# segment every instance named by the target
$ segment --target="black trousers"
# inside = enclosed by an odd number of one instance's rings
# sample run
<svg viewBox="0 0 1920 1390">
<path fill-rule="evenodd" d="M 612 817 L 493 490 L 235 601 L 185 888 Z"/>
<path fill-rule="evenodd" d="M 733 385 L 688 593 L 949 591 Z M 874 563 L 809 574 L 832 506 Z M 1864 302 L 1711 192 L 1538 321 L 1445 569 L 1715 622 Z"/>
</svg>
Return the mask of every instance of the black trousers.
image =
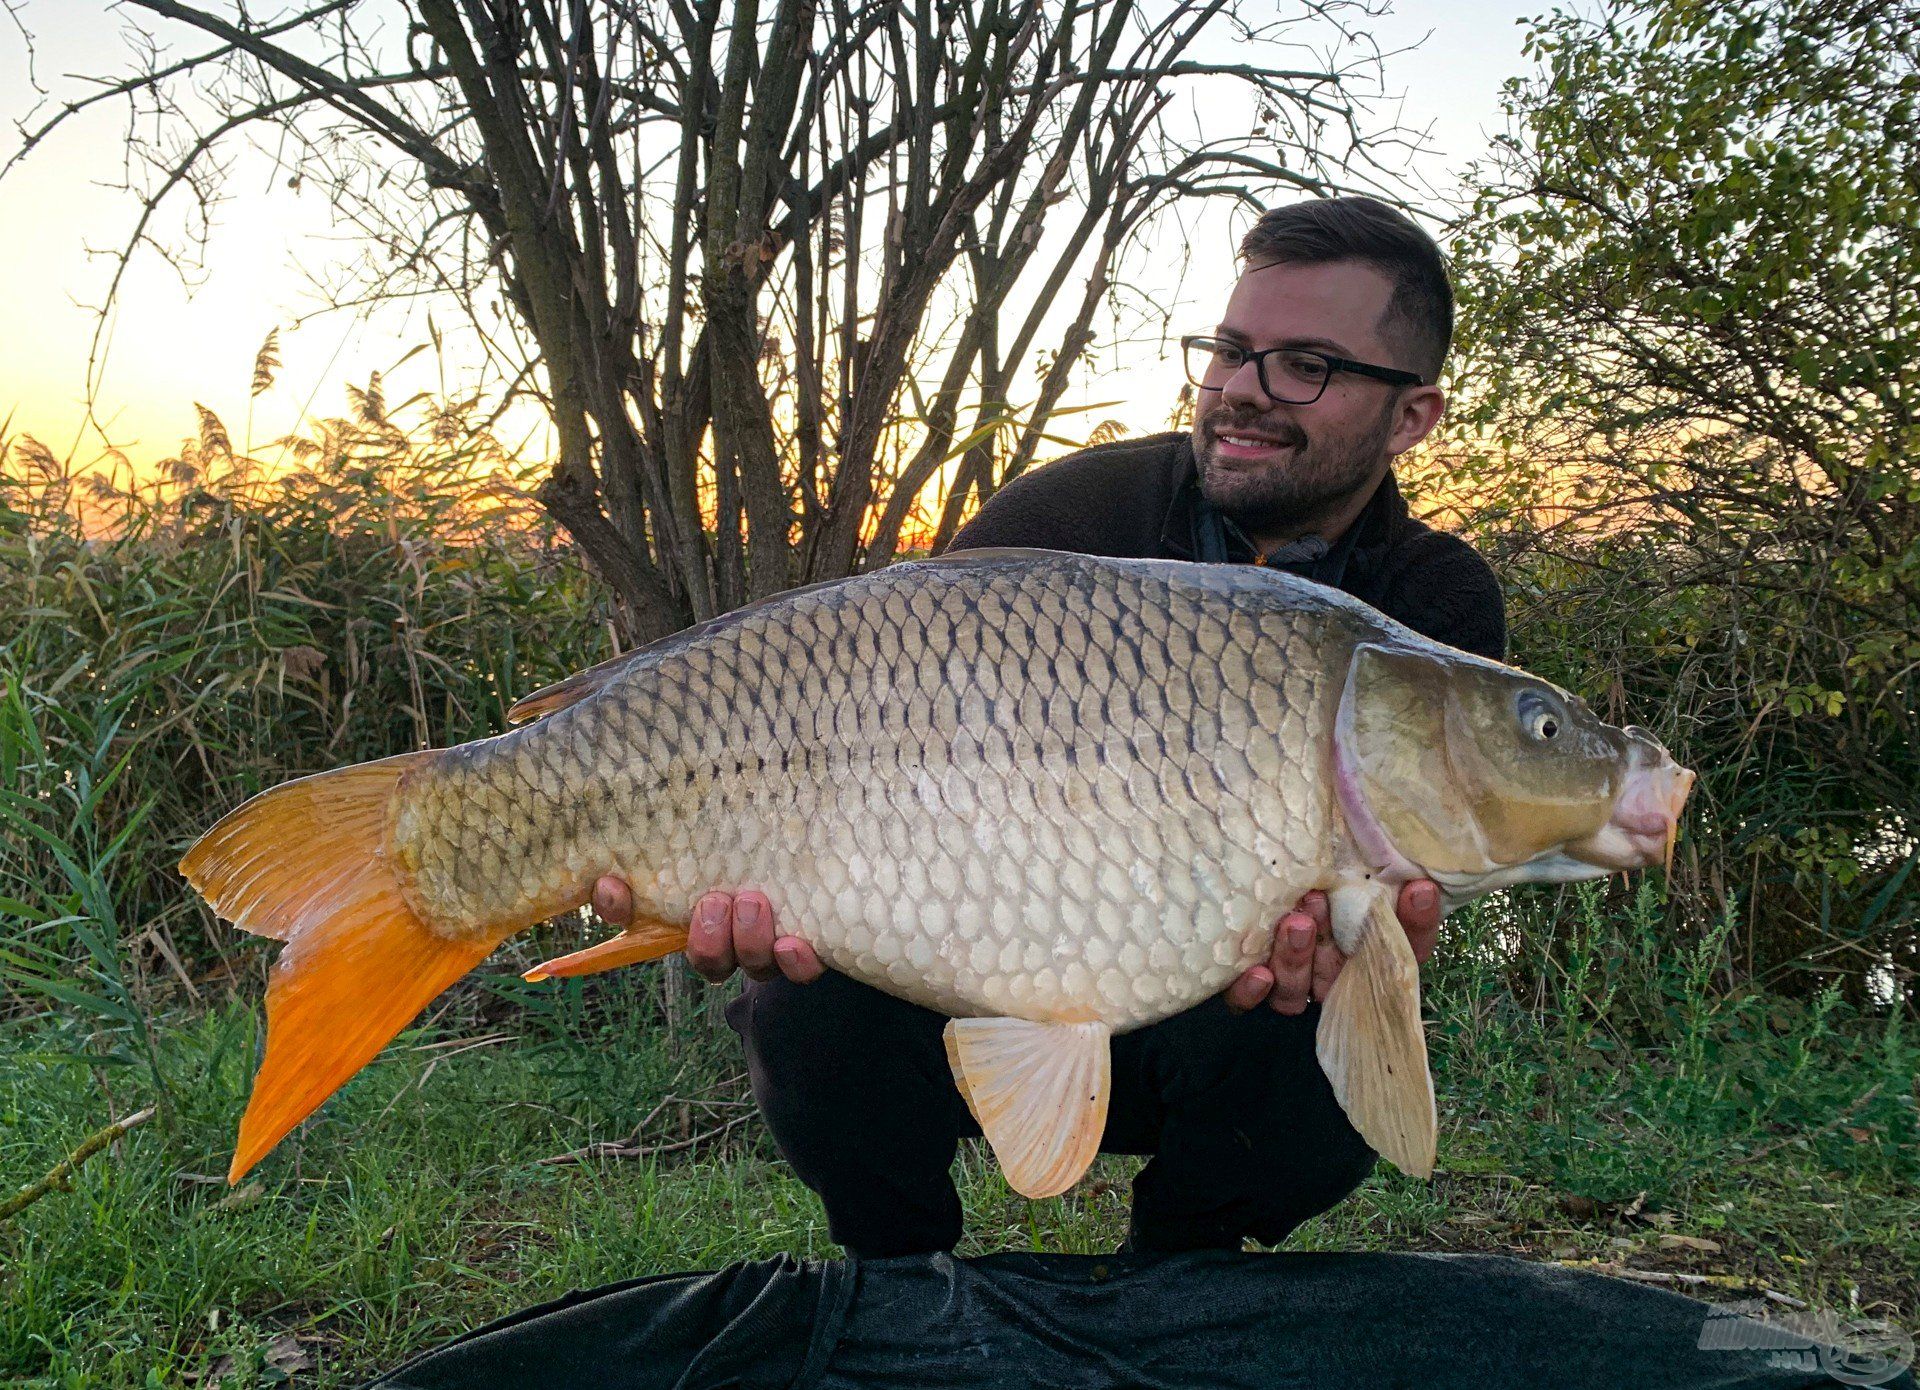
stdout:
<svg viewBox="0 0 1920 1390">
<path fill-rule="evenodd" d="M 1101 1151 L 1153 1156 L 1134 1180 L 1129 1243 L 1141 1252 L 1240 1247 L 1243 1236 L 1276 1245 L 1301 1223 L 1333 1205 L 1365 1180 L 1377 1157 L 1340 1111 L 1313 1051 L 1319 1006 L 1291 1018 L 1263 1007 L 1236 1016 L 1217 996 L 1186 1012 L 1112 1040 L 1113 1091 Z M 727 1008 L 727 1019 L 744 1041 L 754 1095 L 782 1154 L 825 1205 L 831 1236 L 851 1253 L 869 1258 L 952 1249 L 962 1233 L 962 1210 L 949 1172 L 959 1139 L 981 1133 L 951 1079 L 942 1039 L 945 1017 L 833 972 L 805 986 L 779 978 L 748 986 Z"/>
</svg>

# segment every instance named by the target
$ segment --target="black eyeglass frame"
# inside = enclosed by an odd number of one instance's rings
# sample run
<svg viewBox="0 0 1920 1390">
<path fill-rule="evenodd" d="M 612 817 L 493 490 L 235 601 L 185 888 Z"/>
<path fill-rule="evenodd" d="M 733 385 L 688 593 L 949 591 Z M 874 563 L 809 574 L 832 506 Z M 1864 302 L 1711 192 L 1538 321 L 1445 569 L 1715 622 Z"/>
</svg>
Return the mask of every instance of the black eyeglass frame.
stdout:
<svg viewBox="0 0 1920 1390">
<path fill-rule="evenodd" d="M 1275 402 L 1300 405 L 1311 404 L 1321 398 L 1336 372 L 1345 371 L 1379 380 L 1397 386 L 1415 386 L 1425 384 L 1420 374 L 1331 355 L 1311 349 L 1295 347 L 1282 347 L 1254 350 L 1232 340 L 1209 335 L 1186 335 L 1180 339 L 1184 370 L 1190 383 L 1198 389 L 1222 391 L 1224 384 L 1212 386 L 1194 377 L 1187 354 L 1195 344 L 1220 344 L 1240 350 L 1244 359 L 1234 371 L 1252 360 L 1262 392 Z M 1272 390 L 1266 375 L 1265 360 L 1282 352 L 1315 357 L 1326 363 L 1329 368 L 1315 395 L 1305 400 L 1291 400 Z"/>
</svg>

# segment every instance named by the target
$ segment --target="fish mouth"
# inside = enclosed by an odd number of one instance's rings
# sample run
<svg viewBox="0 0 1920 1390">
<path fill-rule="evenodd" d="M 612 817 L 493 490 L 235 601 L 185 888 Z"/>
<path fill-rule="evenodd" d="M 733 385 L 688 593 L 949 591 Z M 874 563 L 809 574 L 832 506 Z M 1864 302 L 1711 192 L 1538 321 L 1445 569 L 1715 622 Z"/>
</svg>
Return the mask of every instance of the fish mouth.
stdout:
<svg viewBox="0 0 1920 1390">
<path fill-rule="evenodd" d="M 1637 750 L 1608 820 L 1595 834 L 1545 852 L 1525 862 L 1482 873 L 1429 872 L 1441 888 L 1446 912 L 1477 895 L 1518 883 L 1574 883 L 1662 863 L 1670 870 L 1680 815 L 1696 775 L 1678 764 L 1642 730 L 1628 729 L 1636 747 L 1652 750 L 1644 755 Z"/>
<path fill-rule="evenodd" d="M 1664 748 L 1643 731 L 1632 727 L 1625 731 L 1632 741 L 1633 757 L 1608 821 L 1595 834 L 1566 846 L 1567 853 L 1581 861 L 1612 871 L 1625 871 L 1662 863 L 1670 869 L 1682 810 L 1696 779 L 1696 773 L 1676 763 Z"/>
</svg>

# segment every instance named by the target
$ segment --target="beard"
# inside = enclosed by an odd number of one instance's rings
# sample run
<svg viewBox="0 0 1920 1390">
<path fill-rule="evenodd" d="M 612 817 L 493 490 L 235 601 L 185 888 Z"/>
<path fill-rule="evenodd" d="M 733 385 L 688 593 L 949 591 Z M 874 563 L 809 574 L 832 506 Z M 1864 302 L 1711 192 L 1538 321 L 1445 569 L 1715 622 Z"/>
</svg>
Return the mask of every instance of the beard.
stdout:
<svg viewBox="0 0 1920 1390">
<path fill-rule="evenodd" d="M 1193 444 L 1200 488 L 1206 499 L 1249 534 L 1271 533 L 1311 525 L 1370 484 L 1385 457 L 1385 444 L 1392 431 L 1398 392 L 1394 394 L 1363 435 L 1309 437 L 1292 422 L 1238 416 L 1231 410 L 1219 409 L 1195 422 Z M 1267 462 L 1219 459 L 1214 443 L 1220 434 L 1234 434 L 1236 427 L 1273 435 L 1291 449 Z"/>
</svg>

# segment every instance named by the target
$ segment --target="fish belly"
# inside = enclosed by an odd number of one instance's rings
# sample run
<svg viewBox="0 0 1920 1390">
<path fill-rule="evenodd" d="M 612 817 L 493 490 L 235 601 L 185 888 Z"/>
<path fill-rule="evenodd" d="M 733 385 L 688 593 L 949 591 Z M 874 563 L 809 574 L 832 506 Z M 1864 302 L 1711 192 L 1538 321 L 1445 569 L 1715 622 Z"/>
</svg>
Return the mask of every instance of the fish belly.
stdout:
<svg viewBox="0 0 1920 1390">
<path fill-rule="evenodd" d="M 761 607 L 637 665 L 599 693 L 513 734 L 452 750 L 410 789 L 394 826 L 422 906 L 440 922 L 507 920 L 532 904 L 575 901 L 600 872 L 623 874 L 643 914 L 680 922 L 710 888 L 765 890 L 785 931 L 811 942 L 829 967 L 940 1012 L 1141 1026 L 1200 1002 L 1268 952 L 1272 920 L 1330 872 L 1333 810 L 1326 766 L 1338 686 L 1326 613 L 1277 605 L 1268 588 L 1186 580 L 1183 567 L 1060 557 L 1058 564 L 958 567 L 950 577 L 912 565 Z"/>
</svg>

